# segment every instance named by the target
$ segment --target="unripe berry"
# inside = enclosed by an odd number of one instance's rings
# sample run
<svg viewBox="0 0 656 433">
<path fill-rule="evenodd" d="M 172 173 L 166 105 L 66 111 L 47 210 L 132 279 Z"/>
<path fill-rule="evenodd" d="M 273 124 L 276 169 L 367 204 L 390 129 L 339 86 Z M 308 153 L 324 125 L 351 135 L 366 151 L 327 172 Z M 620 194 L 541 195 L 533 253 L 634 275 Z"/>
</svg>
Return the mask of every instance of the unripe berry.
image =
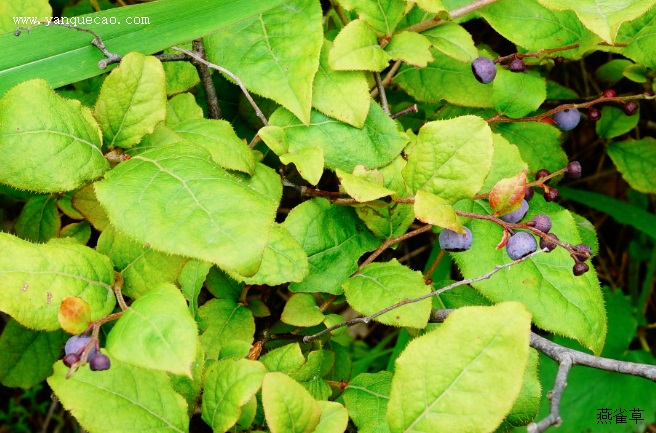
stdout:
<svg viewBox="0 0 656 433">
<path fill-rule="evenodd" d="M 580 178 L 581 176 L 581 164 L 577 161 L 571 161 L 568 165 L 566 169 L 566 173 L 569 178 L 574 178 L 572 179 Z"/>
<path fill-rule="evenodd" d="M 529 208 L 528 202 L 524 199 L 521 203 L 519 208 L 514 211 L 507 214 L 501 216 L 500 219 L 506 222 L 511 223 L 516 223 L 522 220 L 526 214 Z"/>
<path fill-rule="evenodd" d="M 509 66 L 509 70 L 513 72 L 523 72 L 526 70 L 526 66 L 524 61 L 519 58 L 515 58 L 510 62 Z"/>
<path fill-rule="evenodd" d="M 490 59 L 482 56 L 477 58 L 473 61 L 471 65 L 472 71 L 477 80 L 483 84 L 487 84 L 493 81 L 496 75 L 496 68 L 494 62 Z"/>
<path fill-rule="evenodd" d="M 465 234 L 461 234 L 446 228 L 440 233 L 439 240 L 440 248 L 446 251 L 457 252 L 465 251 L 471 248 L 473 237 L 471 232 L 468 228 L 464 227 Z"/>
<path fill-rule="evenodd" d="M 612 89 L 608 89 L 603 91 L 602 96 L 604 98 L 612 98 L 616 97 L 616 92 Z"/>
<path fill-rule="evenodd" d="M 637 111 L 639 107 L 639 106 L 635 101 L 630 101 L 623 104 L 622 108 L 624 113 L 628 116 L 630 116 L 634 115 Z"/>
<path fill-rule="evenodd" d="M 545 239 L 541 238 L 539 243 L 540 247 L 540 249 L 547 249 L 547 253 L 553 250 L 557 247 L 557 244 L 553 242 L 546 241 Z M 552 233 L 548 233 L 547 236 L 551 239 L 555 240 L 559 240 L 558 236 Z"/>
<path fill-rule="evenodd" d="M 588 111 L 587 116 L 588 120 L 592 122 L 596 122 L 600 119 L 602 114 L 601 111 L 593 107 L 589 107 L 591 108 Z"/>
<path fill-rule="evenodd" d="M 556 112 L 553 117 L 559 129 L 563 131 L 569 131 L 573 129 L 577 126 L 580 121 L 580 114 L 577 108 L 570 108 L 560 111 Z"/>
<path fill-rule="evenodd" d="M 105 354 L 101 353 L 97 353 L 90 359 L 89 364 L 91 371 L 100 371 L 109 369 L 111 364 L 110 360 Z"/>
<path fill-rule="evenodd" d="M 558 190 L 554 188 L 549 188 L 547 191 L 546 189 L 543 195 L 545 200 L 545 201 L 550 202 L 556 199 L 559 194 Z"/>
<path fill-rule="evenodd" d="M 575 276 L 579 276 L 584 274 L 585 273 L 589 270 L 589 266 L 585 263 L 581 262 L 577 262 L 573 267 L 573 273 Z"/>
<path fill-rule="evenodd" d="M 506 245 L 506 251 L 508 255 L 512 260 L 516 260 L 526 256 L 536 251 L 537 247 L 537 243 L 534 236 L 525 232 L 518 232 L 510 237 Z"/>
<path fill-rule="evenodd" d="M 531 222 L 533 223 L 533 227 L 540 231 L 544 233 L 548 233 L 552 227 L 552 223 L 550 219 L 547 215 L 543 214 L 537 214 L 532 218 Z"/>
</svg>

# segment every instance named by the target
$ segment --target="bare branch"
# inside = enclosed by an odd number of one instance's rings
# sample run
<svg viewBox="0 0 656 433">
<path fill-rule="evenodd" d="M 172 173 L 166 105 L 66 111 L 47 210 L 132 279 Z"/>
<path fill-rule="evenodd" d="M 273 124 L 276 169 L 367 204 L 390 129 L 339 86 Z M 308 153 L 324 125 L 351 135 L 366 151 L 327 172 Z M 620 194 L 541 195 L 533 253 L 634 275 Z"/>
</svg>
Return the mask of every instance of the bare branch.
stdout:
<svg viewBox="0 0 656 433">
<path fill-rule="evenodd" d="M 562 419 L 560 417 L 560 401 L 565 388 L 567 384 L 567 377 L 572 366 L 572 361 L 569 355 L 564 355 L 560 361 L 553 389 L 546 395 L 550 400 L 550 412 L 548 416 L 536 423 L 530 423 L 527 427 L 527 433 L 540 433 L 552 426 L 558 426 L 562 423 Z"/>
<path fill-rule="evenodd" d="M 386 95 L 382 81 L 379 73 L 375 71 L 374 76 L 375 80 L 380 97 L 380 102 L 384 112 L 389 116 L 391 115 Z"/>
<path fill-rule="evenodd" d="M 218 100 L 214 83 L 212 80 L 211 74 L 208 66 L 192 58 L 192 63 L 197 69 L 205 94 L 208 106 L 209 119 L 221 119 L 222 115 Z M 205 51 L 202 39 L 197 39 L 193 41 L 193 50 L 198 53 L 201 58 L 205 58 Z"/>
</svg>

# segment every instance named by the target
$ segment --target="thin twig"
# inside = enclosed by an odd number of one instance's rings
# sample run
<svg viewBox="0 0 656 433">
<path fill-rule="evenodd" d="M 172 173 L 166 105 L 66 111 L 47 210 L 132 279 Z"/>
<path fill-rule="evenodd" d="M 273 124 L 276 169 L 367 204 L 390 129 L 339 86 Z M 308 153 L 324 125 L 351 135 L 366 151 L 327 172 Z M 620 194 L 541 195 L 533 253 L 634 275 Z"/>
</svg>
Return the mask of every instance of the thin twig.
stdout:
<svg viewBox="0 0 656 433">
<path fill-rule="evenodd" d="M 260 109 L 255 102 L 241 80 L 234 74 L 228 70 L 220 66 L 207 61 L 201 57 L 200 58 L 197 54 L 187 50 L 176 46 L 172 46 L 171 49 L 184 53 L 198 61 L 231 77 L 238 85 L 254 109 L 256 114 L 260 119 L 265 126 L 268 126 L 268 122 L 266 118 Z"/>
<path fill-rule="evenodd" d="M 567 377 L 572 366 L 572 361 L 569 355 L 564 355 L 560 361 L 553 389 L 548 393 L 548 397 L 550 400 L 550 411 L 549 415 L 541 420 L 537 423 L 530 423 L 527 427 L 527 433 L 540 433 L 552 426 L 559 426 L 562 422 L 560 415 L 560 403 L 562 395 L 567 384 Z"/>
<path fill-rule="evenodd" d="M 498 0 L 477 0 L 462 7 L 455 9 L 449 13 L 452 19 L 454 20 L 468 14 L 497 1 Z M 443 23 L 446 21 L 440 19 L 438 15 L 430 19 L 408 27 L 399 30 L 395 33 L 402 31 L 410 31 L 420 33 Z"/>
<path fill-rule="evenodd" d="M 386 249 L 395 244 L 432 229 L 432 224 L 427 224 L 417 229 L 409 232 L 408 232 L 400 236 L 387 240 L 366 259 L 359 267 L 358 272 L 363 268 L 374 260 Z"/>
<path fill-rule="evenodd" d="M 391 118 L 394 119 L 410 113 L 417 113 L 418 111 L 418 105 L 416 104 L 412 104 L 412 105 L 408 107 L 390 115 Z"/>
<path fill-rule="evenodd" d="M 382 81 L 384 87 L 388 87 L 391 82 L 394 76 L 402 64 L 402 60 L 398 59 L 400 60 L 395 61 L 395 62 L 389 70 L 385 77 Z M 370 93 L 370 97 L 375 98 L 378 94 L 378 88 L 374 86 L 374 88 Z"/>
<path fill-rule="evenodd" d="M 216 91 L 209 68 L 207 65 L 192 58 L 192 63 L 196 68 L 202 84 L 207 102 L 209 118 L 212 119 L 221 119 L 222 115 Z M 202 39 L 195 39 L 192 45 L 195 52 L 203 59 L 206 57 L 205 51 Z"/>
<path fill-rule="evenodd" d="M 117 299 L 117 301 L 122 311 L 129 309 L 123 297 L 122 292 L 122 287 L 124 283 L 124 279 L 121 273 L 115 271 L 115 281 L 112 289 Z"/>
<path fill-rule="evenodd" d="M 383 84 L 382 83 L 380 75 L 378 72 L 375 72 L 374 75 L 375 80 L 378 90 L 380 97 L 380 102 L 384 112 L 389 116 L 391 115 L 386 95 Z"/>
<path fill-rule="evenodd" d="M 436 257 L 431 264 L 429 268 L 424 274 L 424 280 L 428 283 L 431 278 L 432 274 L 433 274 L 446 253 L 443 249 L 440 249 L 440 250 Z"/>
<path fill-rule="evenodd" d="M 315 340 L 323 335 L 341 327 L 350 326 L 360 323 L 368 323 L 372 320 L 388 312 L 405 305 L 418 302 L 438 295 L 454 288 L 483 280 L 488 279 L 496 273 L 504 269 L 522 262 L 534 256 L 543 252 L 543 250 L 537 250 L 529 255 L 505 264 L 497 266 L 487 273 L 475 278 L 462 280 L 431 292 L 431 293 L 415 298 L 409 299 L 405 299 L 371 315 L 359 317 L 342 322 L 309 336 L 306 336 L 301 340 L 305 343 Z"/>
</svg>

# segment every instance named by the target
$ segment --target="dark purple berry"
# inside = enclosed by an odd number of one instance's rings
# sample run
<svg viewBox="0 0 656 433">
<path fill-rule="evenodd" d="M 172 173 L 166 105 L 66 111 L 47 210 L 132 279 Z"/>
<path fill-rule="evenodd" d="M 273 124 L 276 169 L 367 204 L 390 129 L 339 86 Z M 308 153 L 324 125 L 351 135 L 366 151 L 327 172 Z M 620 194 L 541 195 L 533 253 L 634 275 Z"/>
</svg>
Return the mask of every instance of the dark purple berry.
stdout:
<svg viewBox="0 0 656 433">
<path fill-rule="evenodd" d="M 600 119 L 602 114 L 601 111 L 593 107 L 591 107 L 588 111 L 587 116 L 588 120 L 592 122 L 596 122 Z"/>
<path fill-rule="evenodd" d="M 574 178 L 572 179 L 580 178 L 581 176 L 581 164 L 577 161 L 571 161 L 568 165 L 566 169 L 566 173 L 569 178 Z"/>
<path fill-rule="evenodd" d="M 589 259 L 592 254 L 592 251 L 590 246 L 586 244 L 579 244 L 574 247 L 575 252 L 573 254 L 574 259 L 578 262 L 583 262 L 588 259 Z"/>
<path fill-rule="evenodd" d="M 543 194 L 545 201 L 550 202 L 554 200 L 558 197 L 559 193 L 558 189 L 552 188 L 547 189 L 549 190 L 545 190 L 544 194 Z"/>
<path fill-rule="evenodd" d="M 589 266 L 585 263 L 581 262 L 576 262 L 573 268 L 573 273 L 575 276 L 579 276 L 584 274 L 585 273 L 589 270 Z"/>
<path fill-rule="evenodd" d="M 529 201 L 533 198 L 534 194 L 534 190 L 533 187 L 526 187 L 525 190 L 525 195 L 524 199 L 528 201 Z"/>
<path fill-rule="evenodd" d="M 552 227 L 552 223 L 550 219 L 547 215 L 543 214 L 537 214 L 532 218 L 531 222 L 533 223 L 533 227 L 540 231 L 544 233 L 548 233 Z"/>
<path fill-rule="evenodd" d="M 74 363 L 78 362 L 80 358 L 79 357 L 76 353 L 70 353 L 66 355 L 65 355 L 63 359 L 63 362 L 65 366 L 70 368 Z"/>
<path fill-rule="evenodd" d="M 539 244 L 541 249 L 547 249 L 547 253 L 553 250 L 557 247 L 557 244 L 553 242 L 550 242 L 542 238 L 541 237 Z M 548 233 L 547 236 L 548 237 L 553 240 L 558 241 L 559 239 L 556 235 L 552 233 Z"/>
<path fill-rule="evenodd" d="M 109 369 L 111 365 L 109 357 L 102 353 L 98 353 L 90 358 L 89 364 L 91 371 L 100 371 Z"/>
<path fill-rule="evenodd" d="M 616 92 L 612 89 L 608 89 L 603 91 L 602 96 L 604 98 L 612 98 L 616 97 Z"/>
<path fill-rule="evenodd" d="M 536 180 L 540 180 L 550 175 L 551 173 L 546 169 L 541 169 L 537 171 L 535 176 Z"/>
<path fill-rule="evenodd" d="M 510 237 L 506 245 L 506 251 L 508 255 L 512 260 L 516 260 L 526 256 L 536 251 L 537 247 L 537 243 L 534 236 L 525 232 L 517 232 Z"/>
<path fill-rule="evenodd" d="M 506 222 L 511 223 L 517 223 L 523 219 L 527 212 L 529 208 L 527 201 L 523 199 L 518 209 L 514 211 L 507 214 L 501 216 L 500 219 Z"/>
<path fill-rule="evenodd" d="M 509 70 L 513 72 L 523 72 L 526 70 L 526 66 L 524 61 L 519 58 L 515 58 L 510 62 L 509 66 Z"/>
<path fill-rule="evenodd" d="M 558 66 L 563 64 L 565 59 L 564 58 L 559 56 L 554 59 L 555 66 L 556 64 Z"/>
<path fill-rule="evenodd" d="M 471 248 L 473 239 L 471 231 L 464 226 L 465 234 L 460 234 L 449 229 L 443 229 L 439 236 L 439 240 L 440 248 L 446 251 L 457 252 L 465 251 Z"/>
<path fill-rule="evenodd" d="M 486 57 L 479 57 L 472 61 L 471 65 L 472 71 L 477 80 L 483 84 L 487 84 L 493 81 L 496 75 L 496 68 L 494 62 L 490 59 Z"/>
<path fill-rule="evenodd" d="M 644 91 L 643 94 L 644 95 L 648 97 L 653 97 L 655 94 L 654 90 L 648 89 Z"/>
<path fill-rule="evenodd" d="M 560 111 L 556 112 L 553 117 L 556 123 L 558 128 L 563 131 L 569 131 L 575 128 L 578 124 L 580 120 L 580 114 L 577 108 L 570 108 Z"/>
<path fill-rule="evenodd" d="M 65 345 L 65 354 L 75 354 L 79 357 L 82 353 L 85 347 L 91 342 L 91 338 L 87 336 L 83 335 L 76 335 L 69 338 Z M 89 353 L 89 357 L 93 356 L 96 352 L 95 347 L 92 347 Z"/>
<path fill-rule="evenodd" d="M 630 101 L 622 105 L 623 112 L 628 116 L 631 116 L 635 114 L 640 106 L 635 102 L 634 101 Z"/>
</svg>

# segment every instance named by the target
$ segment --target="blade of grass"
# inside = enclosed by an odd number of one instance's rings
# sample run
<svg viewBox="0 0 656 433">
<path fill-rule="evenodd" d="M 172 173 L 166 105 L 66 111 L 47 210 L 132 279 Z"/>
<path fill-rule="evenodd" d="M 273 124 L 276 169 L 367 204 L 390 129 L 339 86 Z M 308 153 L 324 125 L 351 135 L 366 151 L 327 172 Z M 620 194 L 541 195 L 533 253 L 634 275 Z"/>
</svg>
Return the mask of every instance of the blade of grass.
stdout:
<svg viewBox="0 0 656 433">
<path fill-rule="evenodd" d="M 167 0 L 124 7 L 81 16 L 76 18 L 91 20 L 92 24 L 78 24 L 99 34 L 109 51 L 121 55 L 136 51 L 146 54 L 155 53 L 171 46 L 199 38 L 280 5 L 285 0 L 212 0 Z M 106 72 L 98 68 L 97 63 L 103 57 L 99 50 L 91 45 L 92 35 L 59 26 L 38 25 L 29 32 L 24 31 L 18 37 L 11 33 L 0 34 L 0 96 L 18 83 L 35 78 L 44 78 L 55 88 Z M 128 17 L 134 22 L 135 17 L 148 17 L 149 24 L 127 24 Z M 118 24 L 102 24 L 104 19 Z"/>
</svg>

